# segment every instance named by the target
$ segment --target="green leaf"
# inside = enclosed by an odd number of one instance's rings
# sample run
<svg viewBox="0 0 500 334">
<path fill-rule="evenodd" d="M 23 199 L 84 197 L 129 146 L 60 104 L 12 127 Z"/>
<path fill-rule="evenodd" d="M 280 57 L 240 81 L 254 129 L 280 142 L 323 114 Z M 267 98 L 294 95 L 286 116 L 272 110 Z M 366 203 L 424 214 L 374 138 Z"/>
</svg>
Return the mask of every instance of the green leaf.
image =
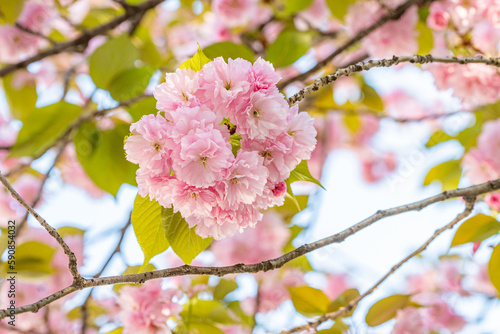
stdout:
<svg viewBox="0 0 500 334">
<path fill-rule="evenodd" d="M 369 310 L 365 318 L 366 323 L 370 326 L 374 327 L 379 325 L 395 317 L 398 310 L 406 307 L 410 305 L 410 295 L 405 295 L 397 294 L 385 298 L 375 303 Z"/>
<path fill-rule="evenodd" d="M 419 45 L 418 54 L 422 55 L 426 55 L 431 53 L 431 51 L 433 48 L 433 34 L 431 29 L 427 26 L 425 22 L 419 21 L 417 24 L 416 28 L 419 32 L 419 35 L 417 40 Z"/>
<path fill-rule="evenodd" d="M 57 231 L 61 237 L 72 236 L 78 236 L 83 237 L 83 236 L 85 232 L 84 230 L 74 227 L 70 226 L 65 226 L 57 229 Z"/>
<path fill-rule="evenodd" d="M 353 300 L 357 298 L 360 294 L 358 290 L 356 289 L 347 289 L 333 301 L 330 304 L 327 311 L 328 313 L 337 311 L 339 309 L 346 306 Z M 354 312 L 355 308 L 354 308 L 345 316 L 348 317 Z"/>
<path fill-rule="evenodd" d="M 290 222 L 293 216 L 307 207 L 308 199 L 309 195 L 297 195 L 295 197 L 296 203 L 288 197 L 286 197 L 283 205 L 279 207 L 274 207 L 274 210 L 278 212 L 286 222 Z M 297 208 L 296 202 L 299 206 Z"/>
<path fill-rule="evenodd" d="M 430 169 L 426 176 L 424 180 L 424 185 L 430 185 L 434 181 L 440 181 L 442 184 L 442 190 L 444 191 L 453 189 L 457 188 L 461 177 L 462 171 L 460 164 L 460 160 L 451 160 L 440 164 Z"/>
<path fill-rule="evenodd" d="M 287 188 L 285 195 L 285 201 L 287 201 L 287 200 L 300 211 L 301 209 L 300 205 L 296 197 L 293 193 L 289 180 L 285 180 L 285 181 Z"/>
<path fill-rule="evenodd" d="M 148 67 L 136 68 L 132 68 L 124 71 L 116 75 L 109 84 L 109 93 L 116 101 L 125 101 L 142 94 L 148 85 L 154 70 L 152 67 L 146 66 Z"/>
<path fill-rule="evenodd" d="M 212 60 L 207 57 L 203 52 L 200 45 L 198 45 L 198 51 L 189 59 L 182 63 L 179 67 L 181 69 L 191 69 L 197 72 L 201 70 L 204 65 L 212 61 Z"/>
<path fill-rule="evenodd" d="M 119 327 L 109 332 L 106 332 L 102 334 L 122 334 L 123 330 L 123 327 Z"/>
<path fill-rule="evenodd" d="M 326 2 L 333 16 L 334 16 L 342 21 L 343 21 L 346 14 L 347 14 L 348 8 L 351 4 L 355 2 L 355 0 L 326 0 Z"/>
<path fill-rule="evenodd" d="M 234 323 L 234 321 L 229 314 L 227 310 L 226 306 L 219 301 L 211 300 L 203 300 L 196 298 L 191 298 L 188 302 L 184 304 L 184 308 L 180 315 L 181 315 L 185 322 L 194 322 L 226 324 L 230 324 Z"/>
<path fill-rule="evenodd" d="M 166 237 L 175 253 L 187 264 L 191 264 L 194 258 L 209 246 L 213 239 L 214 238 L 203 238 L 196 234 L 195 228 L 189 228 L 188 224 L 184 219 L 179 212 L 174 213 L 173 208 L 162 208 L 162 221 L 163 227 Z"/>
<path fill-rule="evenodd" d="M 21 87 L 16 87 L 12 86 L 13 76 L 17 74 L 13 74 L 7 76 L 3 78 L 3 87 L 4 91 L 9 107 L 10 111 L 14 118 L 21 120 L 21 121 L 28 120 L 28 116 L 36 109 L 37 94 L 36 89 L 36 85 L 34 82 L 30 82 L 25 85 Z"/>
<path fill-rule="evenodd" d="M 128 112 L 132 117 L 134 122 L 137 122 L 142 116 L 150 114 L 155 114 L 159 111 L 156 108 L 156 99 L 153 97 L 150 97 L 143 99 L 126 108 Z"/>
<path fill-rule="evenodd" d="M 306 160 L 302 160 L 290 174 L 288 181 L 290 184 L 297 181 L 305 181 L 314 183 L 318 185 L 322 188 L 325 189 L 320 183 L 318 180 L 317 180 L 310 174 Z"/>
<path fill-rule="evenodd" d="M 353 113 L 354 114 L 347 114 L 343 116 L 344 123 L 351 133 L 356 133 L 361 129 L 362 123 L 360 116 Z"/>
<path fill-rule="evenodd" d="M 374 88 L 366 84 L 363 84 L 361 88 L 361 92 L 363 93 L 363 98 L 362 103 L 369 108 L 370 108 L 377 111 L 384 111 L 384 104 L 382 100 L 379 95 Z"/>
<path fill-rule="evenodd" d="M 19 133 L 17 141 L 14 146 L 10 151 L 10 156 L 38 156 L 44 152 L 55 143 L 56 139 L 62 135 L 66 130 L 77 118 L 81 111 L 81 107 L 65 102 L 60 102 L 34 111 L 29 115 L 29 119 L 24 122 L 23 127 Z"/>
<path fill-rule="evenodd" d="M 0 18 L 6 23 L 11 25 L 15 23 L 18 17 L 22 11 L 24 6 L 25 0 L 0 0 Z"/>
<path fill-rule="evenodd" d="M 93 28 L 103 24 L 110 21 L 124 11 L 121 7 L 116 7 L 117 9 L 110 7 L 106 7 L 104 8 L 94 8 L 90 9 L 81 24 L 84 27 L 89 28 Z"/>
<path fill-rule="evenodd" d="M 139 39 L 138 47 L 140 52 L 140 59 L 146 63 L 152 65 L 156 68 L 160 68 L 165 62 L 165 61 L 160 54 L 156 46 L 151 37 L 149 29 L 146 26 L 146 24 L 141 24 L 136 30 L 134 35 Z M 147 22 L 148 18 L 148 15 L 152 14 L 152 12 L 147 12 L 142 22 Z"/>
<path fill-rule="evenodd" d="M 500 297 L 500 244 L 498 244 L 498 245 L 494 247 L 491 257 L 489 261 L 488 268 L 489 277 L 493 285 L 496 289 L 498 293 L 499 299 Z"/>
<path fill-rule="evenodd" d="M 250 48 L 245 45 L 241 44 L 237 44 L 230 42 L 219 42 L 206 47 L 203 50 L 204 54 L 209 58 L 214 59 L 220 56 L 227 62 L 229 58 L 234 59 L 241 58 L 253 62 L 255 59 L 253 52 Z"/>
<path fill-rule="evenodd" d="M 276 67 L 283 67 L 291 65 L 307 52 L 311 45 L 311 34 L 306 32 L 301 32 L 293 30 L 284 30 L 279 35 L 275 41 L 268 47 L 266 59 L 271 62 Z"/>
<path fill-rule="evenodd" d="M 224 334 L 224 332 L 220 329 L 213 325 L 205 323 L 206 322 L 201 321 L 197 321 L 195 322 L 191 322 L 189 328 L 189 330 L 185 333 L 188 334 Z M 180 332 L 179 334 L 184 334 L 184 332 Z"/>
<path fill-rule="evenodd" d="M 284 0 L 284 10 L 280 13 L 280 17 L 286 17 L 306 9 L 312 5 L 313 1 L 314 0 Z"/>
<path fill-rule="evenodd" d="M 139 270 L 139 272 L 143 272 L 152 257 L 163 252 L 168 249 L 169 243 L 163 231 L 162 222 L 162 207 L 155 201 L 151 201 L 148 197 L 144 198 L 137 194 L 131 216 L 132 225 L 138 242 L 144 254 L 144 260 L 143 264 Z"/>
<path fill-rule="evenodd" d="M 219 283 L 215 288 L 213 294 L 214 299 L 220 300 L 224 299 L 225 296 L 238 288 L 237 282 L 233 280 L 221 279 Z"/>
<path fill-rule="evenodd" d="M 289 289 L 292 301 L 295 308 L 299 313 L 307 317 L 319 316 L 325 314 L 327 311 L 330 301 L 329 299 L 321 290 L 313 288 L 309 286 L 301 286 Z"/>
<path fill-rule="evenodd" d="M 137 166 L 126 160 L 123 145 L 124 139 L 129 133 L 129 125 L 121 123 L 116 124 L 115 128 L 110 130 L 100 131 L 92 122 L 87 122 L 82 125 L 75 136 L 74 140 L 77 156 L 83 168 L 96 185 L 115 196 L 123 183 L 128 183 L 132 185 L 136 185 L 135 179 Z"/>
<path fill-rule="evenodd" d="M 109 311 L 100 305 L 92 298 L 87 300 L 86 305 L 85 315 L 86 319 L 88 325 L 92 326 L 94 328 L 99 328 L 95 324 L 96 318 L 100 316 L 106 315 Z M 81 320 L 83 315 L 82 313 L 81 306 L 79 306 L 74 308 L 67 313 L 67 319 L 75 321 Z"/>
<path fill-rule="evenodd" d="M 425 146 L 428 148 L 432 147 L 443 142 L 445 142 L 454 139 L 454 137 L 449 135 L 442 130 L 438 130 L 432 134 Z"/>
<path fill-rule="evenodd" d="M 96 49 L 89 59 L 89 74 L 95 84 L 98 88 L 107 89 L 117 75 L 124 71 L 134 67 L 134 63 L 140 54 L 136 47 L 132 44 L 128 35 L 124 34 L 117 38 L 111 39 Z"/>
<path fill-rule="evenodd" d="M 2 264 L 2 269 L 5 274 L 9 272 L 16 272 L 18 278 L 29 280 L 35 280 L 44 279 L 57 271 L 51 266 L 51 262 L 56 250 L 53 248 L 43 243 L 35 241 L 28 241 L 17 246 L 15 251 L 14 258 L 15 263 L 11 263 L 14 267 L 9 266 L 8 260 Z"/>
<path fill-rule="evenodd" d="M 500 232 L 500 223 L 493 217 L 486 215 L 482 214 L 478 214 L 462 223 L 456 232 L 452 241 L 450 247 L 456 246 L 471 242 L 480 242 Z"/>
</svg>

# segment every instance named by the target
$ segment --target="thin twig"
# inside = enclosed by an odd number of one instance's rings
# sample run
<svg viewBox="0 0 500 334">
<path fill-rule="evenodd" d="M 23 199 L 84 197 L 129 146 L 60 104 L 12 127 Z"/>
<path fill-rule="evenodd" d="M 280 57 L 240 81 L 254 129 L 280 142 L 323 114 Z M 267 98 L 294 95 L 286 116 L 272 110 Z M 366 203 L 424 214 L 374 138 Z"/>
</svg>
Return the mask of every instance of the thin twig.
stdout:
<svg viewBox="0 0 500 334">
<path fill-rule="evenodd" d="M 82 289 L 93 287 L 127 283 L 141 284 L 149 280 L 169 277 L 193 275 L 211 275 L 220 277 L 231 274 L 264 272 L 280 268 L 290 261 L 313 251 L 335 243 L 339 243 L 363 229 L 384 218 L 411 211 L 420 210 L 432 204 L 454 198 L 464 197 L 469 198 L 500 189 L 500 178 L 482 184 L 444 192 L 420 201 L 384 210 L 380 210 L 371 216 L 352 226 L 336 234 L 309 244 L 305 244 L 292 251 L 277 258 L 254 264 L 239 264 L 222 267 L 203 267 L 187 265 L 137 274 L 85 279 L 79 284 L 74 283 L 70 286 L 51 295 L 37 302 L 10 310 L 0 309 L 0 320 L 12 314 L 17 314 L 29 312 L 35 312 L 41 308 L 65 296 Z"/>
<path fill-rule="evenodd" d="M 85 47 L 91 39 L 97 36 L 106 34 L 110 30 L 114 29 L 124 22 L 134 17 L 139 14 L 155 7 L 165 0 L 149 0 L 132 7 L 122 15 L 110 21 L 91 30 L 83 32 L 78 38 L 67 42 L 58 43 L 51 48 L 40 52 L 20 62 L 8 65 L 0 69 L 0 77 L 5 76 L 19 69 L 27 67 L 30 64 L 50 56 L 58 54 L 72 49 Z"/>
<path fill-rule="evenodd" d="M 329 320 L 334 320 L 340 317 L 343 317 L 350 313 L 357 305 L 360 301 L 372 293 L 390 276 L 408 261 L 412 258 L 423 252 L 433 241 L 445 231 L 454 227 L 460 221 L 468 216 L 472 212 L 474 205 L 475 197 L 466 198 L 466 207 L 464 211 L 456 216 L 456 218 L 448 224 L 441 228 L 435 231 L 433 235 L 422 245 L 416 250 L 395 265 L 378 281 L 367 291 L 353 300 L 347 305 L 333 312 L 324 315 L 312 322 L 307 323 L 307 324 L 295 327 L 289 330 L 282 331 L 281 334 L 290 334 L 301 331 L 315 329 L 321 324 Z"/>
<path fill-rule="evenodd" d="M 292 83 L 296 81 L 303 81 L 329 63 L 336 57 L 364 38 L 372 32 L 386 23 L 390 21 L 397 20 L 413 5 L 422 5 L 428 2 L 436 1 L 434 0 L 409 0 L 382 17 L 370 26 L 362 30 L 324 59 L 318 62 L 314 67 L 307 71 L 289 79 L 279 84 L 278 86 L 280 90 Z"/>
<path fill-rule="evenodd" d="M 46 220 L 37 213 L 17 192 L 0 172 L 0 181 L 7 189 L 11 194 L 30 214 L 32 214 L 47 231 L 60 245 L 63 249 L 69 260 L 68 266 L 73 278 L 75 286 L 81 286 L 84 280 L 81 276 L 78 271 L 77 264 L 77 259 L 75 255 L 57 231 L 57 230 L 47 223 Z"/>
<path fill-rule="evenodd" d="M 32 30 L 18 23 L 15 23 L 16 28 L 24 32 L 40 38 L 44 39 L 50 43 L 54 45 L 58 43 L 57 42 L 49 37 L 44 35 L 43 34 Z"/>
<path fill-rule="evenodd" d="M 288 98 L 289 105 L 293 105 L 302 100 L 308 95 L 322 87 L 332 83 L 340 78 L 357 72 L 366 71 L 376 67 L 389 67 L 397 65 L 401 63 L 414 63 L 423 64 L 436 62 L 440 63 L 457 64 L 461 64 L 480 63 L 497 67 L 500 67 L 500 58 L 488 58 L 480 56 L 466 58 L 450 57 L 435 57 L 431 55 L 421 56 L 423 55 L 416 55 L 412 56 L 392 56 L 394 58 L 377 60 L 370 60 L 366 62 L 359 62 L 353 65 L 338 69 L 333 73 L 317 79 L 310 85 L 307 86 L 292 96 Z"/>
</svg>

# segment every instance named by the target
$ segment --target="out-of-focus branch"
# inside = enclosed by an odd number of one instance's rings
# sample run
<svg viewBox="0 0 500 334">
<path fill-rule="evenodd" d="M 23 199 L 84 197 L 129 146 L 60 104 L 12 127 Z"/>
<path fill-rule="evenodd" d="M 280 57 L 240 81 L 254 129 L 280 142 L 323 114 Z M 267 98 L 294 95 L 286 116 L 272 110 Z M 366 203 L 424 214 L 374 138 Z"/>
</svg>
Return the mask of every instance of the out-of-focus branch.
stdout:
<svg viewBox="0 0 500 334">
<path fill-rule="evenodd" d="M 58 43 L 52 39 L 51 38 L 40 33 L 32 30 L 18 23 L 15 23 L 16 28 L 24 32 L 40 38 L 44 39 L 50 43 L 54 45 Z"/>
<path fill-rule="evenodd" d="M 110 21 L 91 30 L 85 31 L 77 38 L 67 42 L 54 44 L 54 46 L 46 50 L 41 51 L 30 57 L 17 63 L 8 65 L 0 69 L 0 77 L 5 76 L 19 69 L 27 67 L 30 64 L 50 56 L 58 54 L 76 48 L 84 46 L 93 38 L 97 36 L 106 34 L 109 31 L 117 27 L 124 22 L 137 16 L 142 14 L 144 12 L 155 7 L 165 0 L 149 0 L 134 6 L 129 6 L 129 9 L 122 15 Z"/>
<path fill-rule="evenodd" d="M 296 249 L 277 258 L 254 264 L 238 264 L 222 267 L 203 267 L 186 265 L 178 267 L 159 270 L 138 274 L 85 279 L 79 284 L 74 283 L 70 286 L 51 295 L 37 302 L 10 310 L 0 309 L 0 320 L 10 315 L 36 311 L 45 306 L 59 299 L 76 291 L 92 287 L 129 283 L 141 284 L 149 280 L 169 277 L 193 275 L 211 275 L 220 277 L 231 274 L 264 272 L 280 268 L 290 261 L 313 251 L 335 243 L 340 243 L 350 236 L 384 218 L 411 211 L 420 210 L 432 204 L 454 198 L 463 197 L 467 200 L 485 193 L 500 189 L 500 179 L 477 185 L 445 192 L 420 201 L 384 210 L 380 210 L 371 216 L 341 232 L 309 244 L 302 245 Z"/>
<path fill-rule="evenodd" d="M 374 31 L 388 22 L 400 19 L 403 14 L 413 5 L 422 5 L 435 0 L 409 0 L 392 10 L 387 14 L 383 16 L 373 24 L 359 32 L 345 43 L 324 59 L 318 62 L 314 67 L 307 71 L 289 79 L 279 84 L 278 86 L 280 90 L 292 83 L 296 81 L 303 81 L 329 63 L 336 57 L 360 41 Z"/>
<path fill-rule="evenodd" d="M 500 58 L 488 58 L 481 56 L 467 58 L 449 57 L 435 57 L 431 55 L 421 56 L 423 55 L 416 55 L 412 56 L 395 56 L 389 59 L 371 60 L 365 62 L 361 62 L 342 68 L 338 69 L 333 73 L 317 79 L 310 85 L 307 86 L 292 96 L 288 98 L 288 102 L 291 106 L 302 100 L 313 92 L 318 90 L 321 87 L 328 85 L 342 77 L 358 72 L 366 71 L 376 67 L 389 67 L 397 65 L 401 63 L 410 63 L 423 64 L 436 62 L 441 63 L 452 63 L 461 64 L 480 63 L 497 67 L 500 67 Z"/>
<path fill-rule="evenodd" d="M 474 208 L 475 197 L 466 197 L 466 207 L 464 211 L 456 216 L 456 218 L 448 224 L 441 228 L 435 231 L 433 235 L 421 246 L 416 250 L 395 265 L 378 281 L 367 291 L 353 300 L 347 305 L 338 309 L 338 310 L 324 315 L 316 320 L 300 326 L 295 327 L 289 330 L 282 331 L 281 334 L 290 334 L 311 329 L 316 329 L 321 324 L 329 320 L 333 320 L 347 315 L 354 309 L 361 300 L 372 293 L 390 276 L 408 261 L 422 252 L 428 247 L 430 243 L 447 230 L 452 228 L 459 222 L 470 214 Z"/>
</svg>

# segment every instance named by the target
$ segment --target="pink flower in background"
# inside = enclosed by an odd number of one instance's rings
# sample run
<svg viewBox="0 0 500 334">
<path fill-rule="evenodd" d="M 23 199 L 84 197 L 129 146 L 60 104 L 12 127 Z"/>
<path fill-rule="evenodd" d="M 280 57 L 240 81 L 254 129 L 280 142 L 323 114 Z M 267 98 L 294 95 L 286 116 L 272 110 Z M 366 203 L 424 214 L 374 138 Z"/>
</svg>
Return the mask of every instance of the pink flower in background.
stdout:
<svg viewBox="0 0 500 334">
<path fill-rule="evenodd" d="M 442 90 L 453 89 L 453 95 L 462 99 L 465 103 L 473 105 L 482 105 L 496 102 L 500 97 L 500 78 L 495 68 L 488 66 L 480 66 L 484 64 L 469 64 L 465 65 L 455 64 L 430 64 L 425 66 L 433 75 L 435 79 L 435 83 L 437 88 Z"/>
<path fill-rule="evenodd" d="M 330 300 L 334 300 L 342 294 L 346 290 L 352 287 L 347 281 L 347 275 L 343 274 L 338 275 L 332 274 L 327 274 L 327 284 L 323 290 Z"/>
<path fill-rule="evenodd" d="M 448 25 L 450 18 L 450 16 L 445 6 L 440 2 L 433 2 L 429 7 L 429 14 L 426 21 L 429 28 L 439 31 L 445 29 Z"/>
<path fill-rule="evenodd" d="M 484 156 L 486 155 L 477 148 L 471 150 L 466 153 L 462 159 L 462 165 L 465 169 L 464 175 L 474 184 L 484 183 L 485 182 L 496 179 L 500 176 L 500 169 L 489 159 Z"/>
<path fill-rule="evenodd" d="M 23 26 L 33 31 L 45 34 L 50 32 L 50 23 L 53 18 L 55 13 L 53 12 L 52 8 L 48 7 L 45 2 L 33 1 L 27 1 L 24 5 L 23 10 L 19 17 L 18 16 L 17 22 Z"/>
<path fill-rule="evenodd" d="M 12 186 L 26 202 L 32 205 L 36 197 L 41 186 L 42 178 L 38 178 L 31 174 L 25 173 L 16 179 L 12 184 Z M 2 217 L 11 218 L 23 217 L 26 211 L 17 200 L 13 198 L 9 192 L 3 186 L 0 190 L 0 213 Z M 7 219 L 0 223 L 5 227 L 7 224 Z M 41 204 L 44 200 L 40 200 L 37 205 Z"/>
<path fill-rule="evenodd" d="M 397 90 L 383 96 L 384 104 L 386 112 L 392 117 L 408 119 L 419 119 L 429 115 L 429 111 L 424 108 L 421 103 L 417 99 L 412 96 L 401 90 Z M 437 113 L 435 110 L 433 113 Z"/>
<path fill-rule="evenodd" d="M 262 221 L 257 224 L 253 229 L 246 229 L 243 233 L 236 235 L 232 238 L 214 242 L 211 247 L 217 261 L 221 265 L 233 265 L 239 263 L 244 263 L 251 264 L 278 257 L 283 254 L 283 248 L 290 238 L 290 231 L 286 226 L 282 218 L 279 214 L 273 212 L 269 212 L 263 215 Z"/>
<path fill-rule="evenodd" d="M 174 298 L 181 299 L 182 293 L 176 289 L 163 290 L 161 286 L 162 284 L 161 280 L 151 280 L 139 287 L 133 286 L 125 286 L 120 289 L 118 300 L 121 310 L 118 316 L 123 325 L 123 333 L 128 334 L 144 334 L 171 333 L 166 323 L 167 319 L 178 316 L 179 312 L 182 310 L 182 306 L 173 301 Z"/>
<path fill-rule="evenodd" d="M 499 152 L 500 144 L 500 119 L 489 121 L 483 124 L 482 131 L 477 140 L 477 147 L 484 155 L 488 159 L 494 164 L 496 170 L 500 170 L 500 156 Z"/>
<path fill-rule="evenodd" d="M 256 0 L 214 0 L 212 3 L 212 8 L 215 13 L 218 17 L 221 22 L 228 27 L 234 27 L 247 25 L 251 21 L 252 17 L 256 14 L 257 9 L 257 5 Z"/>
<path fill-rule="evenodd" d="M 495 29 L 499 29 L 500 27 L 500 1 L 498 0 L 493 0 L 489 2 L 489 3 L 486 10 L 486 16 L 491 24 Z"/>
<path fill-rule="evenodd" d="M 485 194 L 484 200 L 490 207 L 492 210 L 496 211 L 500 211 L 500 192 L 493 192 L 495 193 L 490 193 L 486 195 Z"/>
<path fill-rule="evenodd" d="M 418 310 L 421 312 L 424 322 L 424 326 L 430 331 L 439 331 L 445 329 L 449 330 L 451 334 L 459 331 L 464 327 L 466 323 L 464 319 L 454 311 L 452 307 L 442 299 L 435 295 L 422 295 L 415 298 L 415 302 L 419 303 L 426 306 Z"/>
<path fill-rule="evenodd" d="M 391 153 L 387 153 L 384 155 L 380 155 L 376 156 L 370 153 L 364 153 L 361 155 L 362 167 L 362 174 L 365 181 L 373 183 L 379 181 L 394 171 L 396 167 L 396 163 L 394 155 Z"/>
<path fill-rule="evenodd" d="M 411 307 L 405 307 L 407 308 L 397 310 L 396 317 L 396 323 L 391 333 L 392 334 L 428 334 L 428 330 L 424 326 L 424 321 L 421 314 L 417 308 Z"/>
<path fill-rule="evenodd" d="M 489 277 L 488 268 L 488 264 L 483 264 L 479 266 L 479 272 L 474 276 L 472 280 L 471 291 L 483 294 L 489 297 L 498 297 L 498 292 L 492 283 Z"/>
</svg>

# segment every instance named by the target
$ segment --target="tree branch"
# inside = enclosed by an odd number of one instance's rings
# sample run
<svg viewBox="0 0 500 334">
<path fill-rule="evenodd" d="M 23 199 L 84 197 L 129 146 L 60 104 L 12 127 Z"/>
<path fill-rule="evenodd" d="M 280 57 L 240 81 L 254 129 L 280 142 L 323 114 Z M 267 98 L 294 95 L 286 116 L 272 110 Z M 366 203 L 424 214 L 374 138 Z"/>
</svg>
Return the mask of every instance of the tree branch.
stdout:
<svg viewBox="0 0 500 334">
<path fill-rule="evenodd" d="M 452 63 L 461 64 L 480 63 L 493 66 L 500 67 L 500 58 L 488 58 L 481 56 L 467 58 L 449 57 L 435 57 L 429 54 L 425 56 L 418 55 L 410 56 L 394 56 L 390 59 L 372 60 L 365 62 L 359 62 L 353 65 L 338 69 L 333 73 L 317 79 L 310 85 L 307 86 L 292 96 L 287 99 L 290 105 L 296 104 L 312 93 L 312 92 L 337 80 L 341 77 L 349 75 L 358 72 L 370 70 L 371 68 L 378 67 L 389 67 L 397 65 L 401 63 L 414 63 L 423 64 L 436 62 L 441 63 Z"/>
<path fill-rule="evenodd" d="M 278 86 L 280 90 L 292 83 L 296 81 L 303 81 L 316 72 L 325 66 L 336 57 L 358 42 L 381 26 L 390 21 L 397 20 L 413 5 L 424 5 L 425 3 L 434 1 L 436 0 L 409 0 L 388 13 L 371 25 L 358 33 L 344 44 L 337 49 L 323 60 L 318 62 L 314 67 L 307 71 L 289 79 L 279 84 Z"/>
<path fill-rule="evenodd" d="M 75 255 L 63 239 L 55 229 L 45 221 L 45 219 L 38 214 L 17 192 L 0 172 L 0 181 L 7 189 L 11 194 L 30 214 L 32 214 L 47 231 L 60 245 L 63 249 L 65 253 L 68 257 L 69 261 L 68 267 L 73 277 L 73 284 L 76 286 L 81 286 L 84 281 L 83 277 L 79 274 L 77 266 L 77 259 Z"/>
<path fill-rule="evenodd" d="M 91 287 L 111 285 L 123 283 L 130 283 L 141 284 L 149 280 L 170 277 L 192 275 L 211 275 L 220 277 L 231 274 L 264 272 L 280 268 L 292 260 L 313 251 L 334 243 L 340 243 L 350 236 L 384 218 L 411 211 L 420 210 L 432 204 L 453 198 L 464 197 L 469 198 L 500 189 L 500 179 L 477 185 L 445 192 L 420 201 L 384 210 L 380 210 L 371 216 L 341 232 L 309 244 L 303 245 L 296 249 L 277 258 L 254 264 L 239 264 L 222 267 L 203 267 L 186 265 L 182 266 L 138 274 L 85 279 L 79 285 L 74 283 L 70 286 L 51 295 L 37 302 L 10 310 L 0 309 L 0 320 L 12 314 L 17 314 L 29 312 L 35 312 L 41 308 L 59 299 L 76 291 Z"/>
<path fill-rule="evenodd" d="M 416 250 L 395 265 L 378 281 L 367 291 L 353 300 L 347 305 L 333 312 L 326 314 L 314 321 L 291 329 L 282 331 L 281 334 L 290 334 L 304 330 L 315 329 L 324 322 L 328 320 L 333 320 L 345 316 L 354 310 L 354 309 L 360 301 L 372 293 L 390 276 L 408 261 L 422 252 L 439 236 L 445 231 L 454 227 L 459 222 L 470 214 L 474 207 L 475 197 L 467 197 L 465 210 L 461 213 L 457 215 L 455 219 L 443 227 L 435 231 L 433 235 L 422 245 Z"/>
<path fill-rule="evenodd" d="M 129 6 L 129 9 L 122 15 L 104 24 L 83 33 L 76 39 L 67 42 L 55 44 L 52 48 L 40 52 L 31 57 L 17 63 L 6 66 L 0 69 L 0 77 L 5 76 L 19 69 L 27 67 L 30 64 L 50 56 L 64 52 L 79 46 L 85 45 L 94 37 L 105 34 L 110 30 L 114 29 L 122 23 L 156 6 L 165 0 L 149 0 L 134 6 Z"/>
</svg>

